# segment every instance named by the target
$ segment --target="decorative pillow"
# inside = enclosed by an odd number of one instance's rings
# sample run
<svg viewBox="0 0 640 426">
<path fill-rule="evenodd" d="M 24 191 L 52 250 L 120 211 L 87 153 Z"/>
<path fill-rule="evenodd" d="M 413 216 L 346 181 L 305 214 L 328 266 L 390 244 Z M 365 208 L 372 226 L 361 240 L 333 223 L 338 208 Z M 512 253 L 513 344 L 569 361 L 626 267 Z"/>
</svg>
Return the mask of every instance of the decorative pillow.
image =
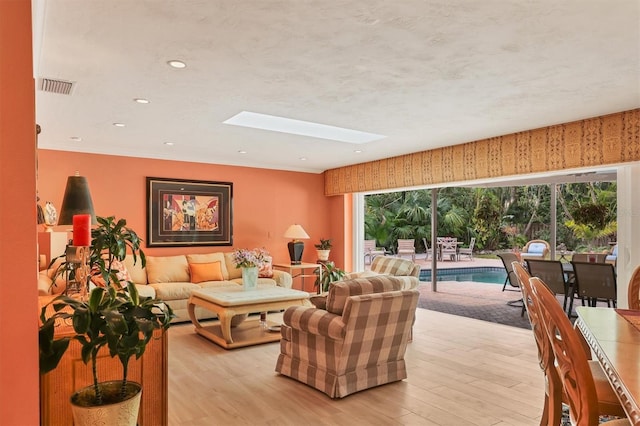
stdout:
<svg viewBox="0 0 640 426">
<path fill-rule="evenodd" d="M 132 281 L 131 275 L 129 273 L 124 263 L 118 260 L 114 260 L 111 265 L 112 271 L 117 271 L 116 276 L 119 281 L 123 287 L 126 287 L 128 281 Z M 102 287 L 106 287 L 106 283 L 103 277 L 100 273 L 99 268 L 94 267 L 91 272 L 91 281 L 97 286 Z M 108 262 L 104 266 L 109 267 Z"/>
<path fill-rule="evenodd" d="M 223 281 L 224 279 L 222 272 L 222 268 L 220 260 L 215 262 L 205 263 L 189 263 L 190 274 L 192 283 L 198 283 L 208 281 Z"/>
<path fill-rule="evenodd" d="M 221 268 L 223 276 L 223 280 L 230 280 L 230 275 L 228 269 L 228 265 L 225 259 L 225 254 L 221 252 L 212 252 L 214 253 L 200 254 L 190 254 L 186 255 L 187 263 L 195 263 L 193 264 L 202 263 L 221 262 Z"/>
<path fill-rule="evenodd" d="M 261 278 L 272 278 L 274 274 L 273 271 L 272 262 L 272 258 L 268 256 L 266 257 L 265 258 L 265 262 L 262 267 L 259 268 L 259 275 L 257 275 Z"/>
</svg>

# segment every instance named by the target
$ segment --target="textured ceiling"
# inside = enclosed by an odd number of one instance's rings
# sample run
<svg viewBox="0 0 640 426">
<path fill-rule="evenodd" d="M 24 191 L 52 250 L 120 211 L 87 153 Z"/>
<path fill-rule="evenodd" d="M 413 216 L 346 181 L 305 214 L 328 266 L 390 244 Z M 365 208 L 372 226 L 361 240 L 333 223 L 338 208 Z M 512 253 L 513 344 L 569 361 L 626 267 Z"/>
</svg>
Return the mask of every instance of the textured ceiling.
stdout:
<svg viewBox="0 0 640 426">
<path fill-rule="evenodd" d="M 106 1 L 34 0 L 34 60 L 35 76 L 76 82 L 70 96 L 36 91 L 37 122 L 43 127 L 39 140 L 40 148 L 313 172 L 566 122 L 640 107 L 640 3 L 636 0 L 487 0 L 398 0 L 376 1 L 312 0 Z M 387 135 L 383 140 L 358 145 L 233 126 L 221 123 L 242 110 L 287 117 Z M 188 66 L 180 71 L 165 65 L 170 58 L 184 60 Z M 132 98 L 148 98 L 147 106 L 135 103 Z M 113 127 L 114 122 L 126 123 L 124 128 Z"/>
</svg>

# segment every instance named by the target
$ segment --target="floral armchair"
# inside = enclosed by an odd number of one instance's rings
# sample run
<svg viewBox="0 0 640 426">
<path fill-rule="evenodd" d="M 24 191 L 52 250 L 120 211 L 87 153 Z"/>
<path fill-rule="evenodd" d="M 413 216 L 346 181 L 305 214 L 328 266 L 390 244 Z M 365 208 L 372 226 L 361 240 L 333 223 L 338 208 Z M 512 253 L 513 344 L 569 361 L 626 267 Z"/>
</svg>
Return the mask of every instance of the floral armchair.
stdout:
<svg viewBox="0 0 640 426">
<path fill-rule="evenodd" d="M 331 284 L 326 300 L 326 310 L 309 307 L 292 307 L 285 310 L 282 330 L 281 350 L 275 371 L 318 389 L 332 398 L 340 398 L 365 389 L 407 378 L 404 356 L 414 320 L 419 294 L 417 290 L 402 290 L 403 282 L 392 276 L 377 276 L 336 282 Z"/>
</svg>

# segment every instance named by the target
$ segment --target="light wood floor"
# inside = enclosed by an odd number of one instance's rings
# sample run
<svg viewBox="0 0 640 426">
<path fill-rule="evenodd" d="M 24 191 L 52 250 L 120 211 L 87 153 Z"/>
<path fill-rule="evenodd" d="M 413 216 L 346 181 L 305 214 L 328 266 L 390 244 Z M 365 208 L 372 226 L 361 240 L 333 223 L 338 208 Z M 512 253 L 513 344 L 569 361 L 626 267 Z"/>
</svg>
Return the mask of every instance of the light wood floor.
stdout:
<svg viewBox="0 0 640 426">
<path fill-rule="evenodd" d="M 357 393 L 340 400 L 333 400 L 306 385 L 275 373 L 274 369 L 279 349 L 278 342 L 227 351 L 195 334 L 190 323 L 173 326 L 169 332 L 169 426 L 228 425 L 441 425 L 454 426 L 477 425 L 538 425 L 544 394 L 544 380 L 538 366 L 536 347 L 531 331 L 422 309 L 418 309 L 413 341 L 407 350 L 408 379 Z"/>
</svg>

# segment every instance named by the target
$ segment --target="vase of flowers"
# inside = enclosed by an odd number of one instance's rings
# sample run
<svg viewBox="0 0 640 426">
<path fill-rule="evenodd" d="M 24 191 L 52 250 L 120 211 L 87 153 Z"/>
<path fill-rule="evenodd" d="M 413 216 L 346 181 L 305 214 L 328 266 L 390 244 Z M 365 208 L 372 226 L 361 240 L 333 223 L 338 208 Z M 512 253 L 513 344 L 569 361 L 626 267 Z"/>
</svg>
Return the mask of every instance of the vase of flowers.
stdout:
<svg viewBox="0 0 640 426">
<path fill-rule="evenodd" d="M 252 250 L 244 249 L 239 249 L 235 251 L 233 257 L 236 268 L 242 268 L 242 278 L 244 290 L 252 290 L 257 288 L 258 276 L 258 269 L 263 266 L 269 254 L 265 249 L 257 248 Z"/>
</svg>

